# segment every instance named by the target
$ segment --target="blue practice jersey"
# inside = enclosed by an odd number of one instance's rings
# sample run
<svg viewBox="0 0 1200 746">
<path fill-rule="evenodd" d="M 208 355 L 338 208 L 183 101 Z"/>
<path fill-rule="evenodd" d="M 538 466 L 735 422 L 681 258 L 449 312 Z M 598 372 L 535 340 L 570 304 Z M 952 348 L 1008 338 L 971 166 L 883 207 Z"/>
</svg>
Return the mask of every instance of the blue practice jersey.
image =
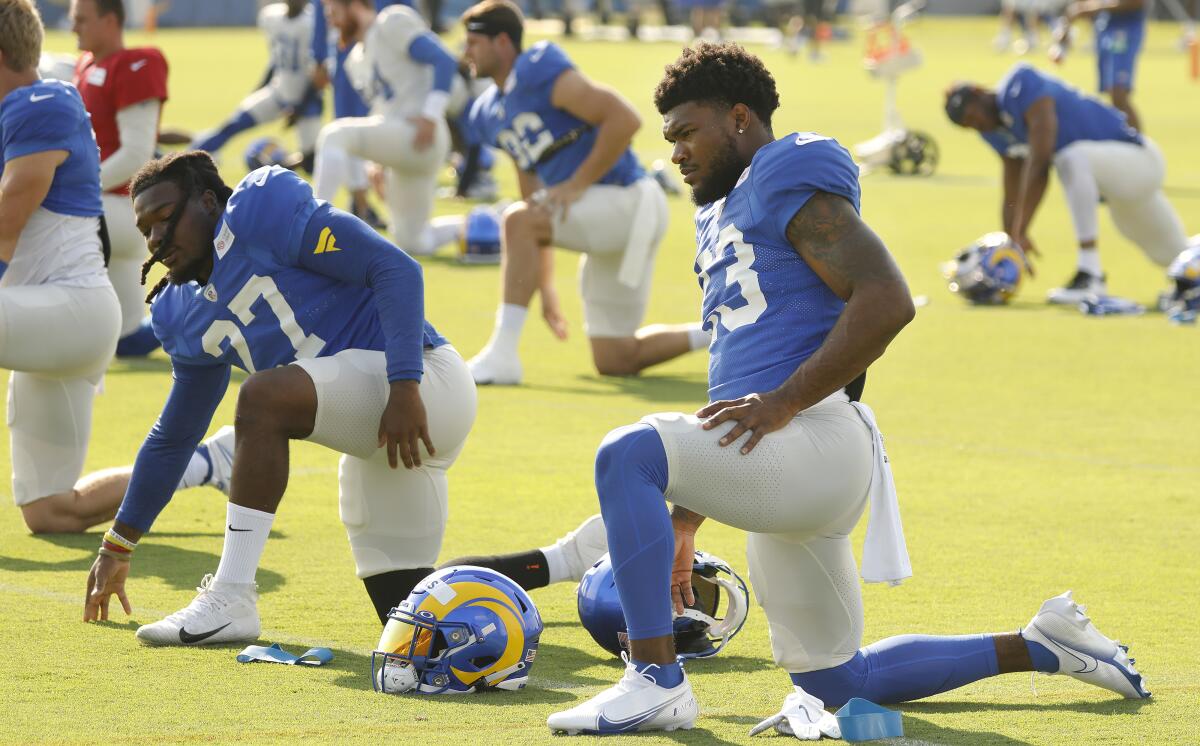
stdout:
<svg viewBox="0 0 1200 746">
<path fill-rule="evenodd" d="M 1054 77 L 1039 71 L 1025 63 L 1018 63 L 997 86 L 996 93 L 1001 115 L 1002 127 L 992 133 L 985 133 L 985 141 L 1002 155 L 1006 155 L 1001 146 L 1008 148 L 1015 144 L 1028 145 L 1028 135 L 1025 114 L 1036 101 L 1046 97 L 1053 98 L 1057 120 L 1056 153 L 1076 141 L 1115 141 L 1141 143 L 1141 136 L 1127 124 L 1124 114 L 1115 108 L 1085 94 L 1079 90 Z"/>
<path fill-rule="evenodd" d="M 98 217 L 103 213 L 100 184 L 100 154 L 90 120 L 79 93 L 73 85 L 58 80 L 41 80 L 33 84 L 15 89 L 0 101 L 0 175 L 9 160 L 36 153 L 57 150 L 67 150 L 68 158 L 56 169 L 48 194 L 40 206 L 57 214 L 81 217 Z"/>
<path fill-rule="evenodd" d="M 475 142 L 498 145 L 511 155 L 520 169 L 536 173 L 543 185 L 552 186 L 570 178 L 590 153 L 596 139 L 596 129 L 551 102 L 552 89 L 559 76 L 574 66 L 563 50 L 552 42 L 544 41 L 532 46 L 518 57 L 502 91 L 493 84 L 471 106 L 470 120 Z M 632 150 L 627 148 L 615 165 L 596 183 L 624 186 L 639 180 L 644 172 Z M 564 137 L 575 137 L 574 141 L 547 155 L 547 150 Z"/>
<path fill-rule="evenodd" d="M 229 365 L 253 372 L 291 363 L 298 359 L 329 356 L 350 348 L 387 351 L 389 380 L 421 378 L 423 350 L 446 342 L 424 318 L 404 320 L 411 325 L 413 338 L 390 340 L 380 319 L 380 296 L 369 286 L 339 278 L 341 264 L 349 265 L 361 261 L 347 235 L 320 223 L 333 213 L 326 203 L 315 199 L 308 184 L 290 171 L 276 166 L 260 168 L 245 177 L 234 192 L 216 228 L 214 265 L 208 284 L 168 285 L 155 300 L 151 310 L 153 329 L 173 361 L 190 365 Z M 328 264 L 329 275 L 313 269 L 316 262 Z M 412 311 L 423 317 L 420 306 Z"/>
<path fill-rule="evenodd" d="M 788 223 L 816 192 L 825 192 L 847 198 L 858 211 L 860 204 L 858 169 L 847 151 L 834 140 L 812 133 L 793 133 L 760 149 L 732 191 L 725 198 L 697 209 L 696 220 L 698 250 L 694 267 L 703 291 L 702 326 L 710 333 L 709 400 L 731 399 L 775 389 L 820 347 L 846 305 L 803 260 L 785 236 Z"/>
</svg>

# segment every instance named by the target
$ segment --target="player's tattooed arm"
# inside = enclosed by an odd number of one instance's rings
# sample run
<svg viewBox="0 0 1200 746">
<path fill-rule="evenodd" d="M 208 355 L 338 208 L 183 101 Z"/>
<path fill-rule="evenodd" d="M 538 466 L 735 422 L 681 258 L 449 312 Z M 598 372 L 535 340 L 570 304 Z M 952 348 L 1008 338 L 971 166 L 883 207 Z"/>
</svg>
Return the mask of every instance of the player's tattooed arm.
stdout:
<svg viewBox="0 0 1200 746">
<path fill-rule="evenodd" d="M 821 279 L 847 304 L 822 346 L 779 388 L 795 413 L 818 402 L 849 383 L 881 356 L 890 342 L 915 315 L 911 294 L 900 270 L 882 241 L 863 221 L 850 202 L 839 196 L 818 192 L 796 214 L 789 223 L 786 235 L 792 246 Z"/>
<path fill-rule="evenodd" d="M 739 448 L 742 455 L 751 452 L 765 434 L 784 428 L 797 413 L 815 404 L 851 382 L 882 354 L 895 335 L 916 315 L 912 299 L 902 274 L 880 239 L 866 226 L 850 202 L 836 195 L 818 192 L 790 219 L 786 232 L 787 240 L 819 277 L 847 304 L 822 345 L 777 389 L 732 400 L 715 401 L 695 413 L 705 420 L 702 426 L 709 430 L 730 419 L 737 422 L 718 442 L 723 447 L 735 442 L 748 431 L 752 434 Z"/>
</svg>

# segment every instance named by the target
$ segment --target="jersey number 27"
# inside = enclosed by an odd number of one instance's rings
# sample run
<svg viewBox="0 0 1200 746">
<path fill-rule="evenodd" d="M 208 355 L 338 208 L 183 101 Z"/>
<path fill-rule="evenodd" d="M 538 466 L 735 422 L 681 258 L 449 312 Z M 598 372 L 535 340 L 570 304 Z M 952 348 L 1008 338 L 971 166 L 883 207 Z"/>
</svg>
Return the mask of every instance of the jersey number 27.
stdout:
<svg viewBox="0 0 1200 746">
<path fill-rule="evenodd" d="M 242 288 L 228 304 L 228 308 L 236 317 L 240 324 L 224 319 L 215 320 L 201 338 L 204 351 L 217 358 L 225 354 L 221 344 L 227 340 L 241 359 L 248 374 L 256 372 L 248 344 L 242 329 L 250 325 L 257 317 L 251 308 L 260 298 L 265 300 L 278 321 L 282 332 L 287 336 L 295 352 L 295 359 L 303 359 L 315 357 L 325 345 L 325 341 L 315 334 L 305 334 L 296 319 L 294 311 L 282 295 L 271 277 L 252 275 Z"/>
</svg>

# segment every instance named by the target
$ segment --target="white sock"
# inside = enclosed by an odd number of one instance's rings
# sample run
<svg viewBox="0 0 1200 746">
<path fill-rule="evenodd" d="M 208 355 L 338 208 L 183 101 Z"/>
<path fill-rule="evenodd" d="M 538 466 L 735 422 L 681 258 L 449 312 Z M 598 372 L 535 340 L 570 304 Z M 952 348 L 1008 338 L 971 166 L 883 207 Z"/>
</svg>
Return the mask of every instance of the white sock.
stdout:
<svg viewBox="0 0 1200 746">
<path fill-rule="evenodd" d="M 176 490 L 182 490 L 200 486 L 208 483 L 212 473 L 212 462 L 198 451 L 194 451 Z"/>
<path fill-rule="evenodd" d="M 273 514 L 236 505 L 230 502 L 227 506 L 227 525 L 223 551 L 215 578 L 217 582 L 246 584 L 254 582 L 256 571 L 275 516 Z"/>
<path fill-rule="evenodd" d="M 1098 277 L 1103 275 L 1098 249 L 1094 248 L 1085 249 L 1081 248 L 1078 252 L 1078 256 L 1077 263 L 1078 269 Z"/>
<path fill-rule="evenodd" d="M 566 560 L 563 555 L 563 548 L 557 544 L 540 548 L 540 550 L 546 558 L 548 574 L 549 578 L 548 582 L 552 584 L 564 581 L 570 578 L 569 571 Z"/>
<path fill-rule="evenodd" d="M 700 323 L 689 325 L 688 331 L 689 349 L 694 350 L 706 348 L 710 345 L 712 337 L 710 333 L 702 329 Z"/>
<path fill-rule="evenodd" d="M 496 324 L 487 346 L 497 353 L 517 358 L 520 335 L 528 313 L 527 307 L 505 303 L 499 307 L 496 317 Z"/>
</svg>

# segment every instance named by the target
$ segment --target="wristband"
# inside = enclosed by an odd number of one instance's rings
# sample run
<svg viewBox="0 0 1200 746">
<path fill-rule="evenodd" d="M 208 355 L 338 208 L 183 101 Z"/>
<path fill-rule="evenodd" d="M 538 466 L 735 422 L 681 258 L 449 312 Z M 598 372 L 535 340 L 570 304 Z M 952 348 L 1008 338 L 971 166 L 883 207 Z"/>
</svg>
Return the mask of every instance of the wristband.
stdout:
<svg viewBox="0 0 1200 746">
<path fill-rule="evenodd" d="M 115 530 L 110 528 L 104 533 L 103 541 L 113 544 L 117 547 L 125 550 L 131 552 L 136 548 L 137 542 L 129 540 L 118 534 Z"/>
<path fill-rule="evenodd" d="M 131 558 L 131 553 L 127 552 L 123 553 L 115 551 L 102 545 L 98 552 L 100 555 L 110 557 L 119 561 L 125 562 L 129 562 Z"/>
</svg>

